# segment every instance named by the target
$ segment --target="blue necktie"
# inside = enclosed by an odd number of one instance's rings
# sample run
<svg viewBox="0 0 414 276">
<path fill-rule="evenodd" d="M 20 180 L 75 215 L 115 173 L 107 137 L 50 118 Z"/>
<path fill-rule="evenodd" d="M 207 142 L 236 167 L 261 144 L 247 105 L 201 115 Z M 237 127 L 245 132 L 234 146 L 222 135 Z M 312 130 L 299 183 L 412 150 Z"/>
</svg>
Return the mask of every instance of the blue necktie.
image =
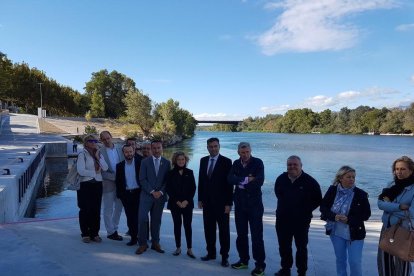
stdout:
<svg viewBox="0 0 414 276">
<path fill-rule="evenodd" d="M 209 178 L 211 178 L 212 172 L 213 174 L 214 163 L 215 159 L 211 158 L 210 161 L 210 165 L 207 173 Z"/>
</svg>

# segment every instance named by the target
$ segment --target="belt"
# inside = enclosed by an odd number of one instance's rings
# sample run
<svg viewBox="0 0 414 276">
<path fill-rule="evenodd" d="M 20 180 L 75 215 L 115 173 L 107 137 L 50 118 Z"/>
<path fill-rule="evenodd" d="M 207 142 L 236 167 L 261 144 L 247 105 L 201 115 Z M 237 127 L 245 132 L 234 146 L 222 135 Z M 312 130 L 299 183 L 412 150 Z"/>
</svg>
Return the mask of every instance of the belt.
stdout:
<svg viewBox="0 0 414 276">
<path fill-rule="evenodd" d="M 134 189 L 126 189 L 126 191 L 132 193 L 139 192 L 140 190 L 140 188 L 136 188 Z"/>
</svg>

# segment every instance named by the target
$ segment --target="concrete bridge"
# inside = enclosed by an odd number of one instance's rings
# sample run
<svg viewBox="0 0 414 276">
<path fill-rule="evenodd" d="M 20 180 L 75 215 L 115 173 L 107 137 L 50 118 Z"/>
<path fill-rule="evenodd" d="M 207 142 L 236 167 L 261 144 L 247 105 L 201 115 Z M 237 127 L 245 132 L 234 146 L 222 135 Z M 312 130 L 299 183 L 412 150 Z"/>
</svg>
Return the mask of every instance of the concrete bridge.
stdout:
<svg viewBox="0 0 414 276">
<path fill-rule="evenodd" d="M 202 123 L 217 124 L 228 124 L 237 125 L 243 121 L 232 120 L 234 121 L 224 120 L 196 120 L 197 125 L 198 124 Z"/>
</svg>

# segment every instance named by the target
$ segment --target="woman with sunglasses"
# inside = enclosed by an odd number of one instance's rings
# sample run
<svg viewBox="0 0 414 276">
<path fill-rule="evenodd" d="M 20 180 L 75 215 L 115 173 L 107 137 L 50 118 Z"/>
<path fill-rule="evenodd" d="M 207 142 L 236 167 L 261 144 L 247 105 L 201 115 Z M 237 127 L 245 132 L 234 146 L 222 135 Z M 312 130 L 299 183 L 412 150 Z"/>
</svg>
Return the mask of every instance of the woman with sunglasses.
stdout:
<svg viewBox="0 0 414 276">
<path fill-rule="evenodd" d="M 93 135 L 87 135 L 84 139 L 84 150 L 78 154 L 77 169 L 78 172 L 81 177 L 80 188 L 77 192 L 77 202 L 79 209 L 79 221 L 81 232 L 82 241 L 88 243 L 91 241 L 100 242 L 103 240 L 99 237 L 100 221 L 100 213 L 102 194 L 102 179 L 101 170 L 106 171 L 109 167 L 100 153 L 97 145 L 98 141 Z"/>
</svg>

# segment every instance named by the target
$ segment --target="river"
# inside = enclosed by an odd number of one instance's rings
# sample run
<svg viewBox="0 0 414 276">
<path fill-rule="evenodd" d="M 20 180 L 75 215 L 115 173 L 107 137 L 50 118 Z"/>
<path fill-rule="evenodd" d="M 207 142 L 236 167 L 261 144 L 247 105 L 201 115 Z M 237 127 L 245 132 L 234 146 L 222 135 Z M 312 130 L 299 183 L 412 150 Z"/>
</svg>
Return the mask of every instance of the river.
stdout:
<svg viewBox="0 0 414 276">
<path fill-rule="evenodd" d="M 349 165 L 355 168 L 357 173 L 356 178 L 356 185 L 369 193 L 373 215 L 372 219 L 379 219 L 380 213 L 376 205 L 376 199 L 382 188 L 392 181 L 391 165 L 394 160 L 404 154 L 414 158 L 414 138 L 401 136 L 376 136 L 354 135 L 318 134 L 292 134 L 211 132 L 198 131 L 194 137 L 174 146 L 164 150 L 164 154 L 168 159 L 174 151 L 181 150 L 187 153 L 190 157 L 189 168 L 193 170 L 197 180 L 200 158 L 208 154 L 206 147 L 206 140 L 211 137 L 216 137 L 220 139 L 221 149 L 220 153 L 234 160 L 238 158 L 237 151 L 237 146 L 240 141 L 250 142 L 252 149 L 252 155 L 263 160 L 265 168 L 265 181 L 262 188 L 265 211 L 269 213 L 275 212 L 276 200 L 273 190 L 275 178 L 286 170 L 286 159 L 291 155 L 297 155 L 301 157 L 303 165 L 303 170 L 311 175 L 319 182 L 324 193 L 332 182 L 336 172 L 342 165 Z M 46 218 L 52 217 L 73 216 L 77 215 L 76 200 L 76 193 L 69 191 L 62 191 L 61 184 L 64 178 L 62 170 L 54 168 L 57 173 L 52 170 L 46 173 L 45 186 L 41 190 L 54 191 L 39 196 L 37 203 L 36 217 Z M 73 206 L 68 206 L 69 201 Z"/>
</svg>

